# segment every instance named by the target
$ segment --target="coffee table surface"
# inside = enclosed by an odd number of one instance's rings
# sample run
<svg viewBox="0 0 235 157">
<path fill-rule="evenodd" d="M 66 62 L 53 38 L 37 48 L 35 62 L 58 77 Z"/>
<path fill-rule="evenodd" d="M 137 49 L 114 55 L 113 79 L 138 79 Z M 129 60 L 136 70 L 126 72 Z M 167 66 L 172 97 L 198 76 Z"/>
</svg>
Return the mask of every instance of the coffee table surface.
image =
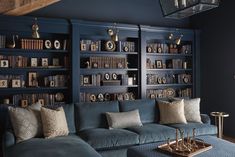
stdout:
<svg viewBox="0 0 235 157">
<path fill-rule="evenodd" d="M 218 138 L 214 136 L 201 136 L 197 138 L 204 140 L 207 143 L 211 144 L 213 148 L 207 151 L 197 155 L 194 157 L 235 157 L 235 144 L 232 143 Z M 169 154 L 165 154 L 156 150 L 157 146 L 162 144 L 166 142 L 157 142 L 159 143 L 154 143 L 141 145 L 132 147 L 128 149 L 127 153 L 127 157 L 167 157 L 171 156 Z"/>
</svg>

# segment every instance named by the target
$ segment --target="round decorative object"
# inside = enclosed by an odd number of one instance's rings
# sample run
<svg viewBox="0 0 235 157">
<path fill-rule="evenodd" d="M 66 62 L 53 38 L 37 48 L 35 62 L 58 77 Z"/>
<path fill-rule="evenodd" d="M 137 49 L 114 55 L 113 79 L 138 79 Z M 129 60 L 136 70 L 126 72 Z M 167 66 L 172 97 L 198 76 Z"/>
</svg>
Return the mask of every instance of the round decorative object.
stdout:
<svg viewBox="0 0 235 157">
<path fill-rule="evenodd" d="M 105 45 L 105 49 L 108 51 L 114 51 L 116 49 L 116 45 L 114 41 L 110 40 L 106 41 Z"/>
<path fill-rule="evenodd" d="M 159 77 L 157 79 L 158 84 L 162 84 L 162 79 L 163 78 Z"/>
<path fill-rule="evenodd" d="M 96 95 L 95 94 L 91 94 L 90 97 L 89 97 L 91 102 L 95 102 L 96 100 Z"/>
<path fill-rule="evenodd" d="M 152 48 L 150 47 L 151 46 L 147 47 L 147 52 L 150 53 L 152 52 Z"/>
<path fill-rule="evenodd" d="M 55 40 L 54 43 L 54 48 L 57 49 L 61 49 L 61 44 L 59 40 Z"/>
<path fill-rule="evenodd" d="M 50 40 L 45 40 L 44 44 L 46 49 L 51 49 L 52 48 L 52 44 Z"/>
<path fill-rule="evenodd" d="M 166 84 L 167 80 L 166 81 L 166 77 L 162 77 L 161 79 L 163 84 Z"/>
<path fill-rule="evenodd" d="M 117 74 L 115 73 L 112 74 L 112 79 L 115 80 L 117 80 Z"/>
<path fill-rule="evenodd" d="M 176 94 L 174 89 L 173 88 L 169 88 L 167 89 L 166 90 L 166 96 L 169 97 L 175 97 L 175 93 Z"/>
<path fill-rule="evenodd" d="M 107 32 L 109 35 L 109 36 L 113 36 L 114 34 L 114 33 L 113 29 L 108 29 Z"/>
<path fill-rule="evenodd" d="M 122 101 L 123 99 L 123 95 L 122 94 L 118 94 L 117 99 L 118 101 Z"/>
<path fill-rule="evenodd" d="M 97 98 L 99 99 L 97 100 L 101 102 L 104 101 L 104 96 L 101 92 L 100 94 L 98 94 Z"/>
<path fill-rule="evenodd" d="M 109 73 L 105 73 L 104 76 L 105 81 L 106 80 L 110 80 L 110 74 Z"/>
<path fill-rule="evenodd" d="M 105 101 L 110 101 L 111 99 L 111 97 L 109 93 L 105 93 L 104 96 Z"/>
<path fill-rule="evenodd" d="M 131 91 L 130 96 L 130 100 L 135 100 L 135 96 Z"/>
<path fill-rule="evenodd" d="M 59 102 L 63 101 L 64 98 L 64 94 L 62 93 L 56 93 L 55 95 L 55 99 L 58 103 Z"/>
<path fill-rule="evenodd" d="M 125 46 L 123 48 L 124 52 L 129 52 L 129 47 Z"/>
<path fill-rule="evenodd" d="M 130 98 L 129 97 L 129 93 L 125 93 L 124 96 L 124 100 L 129 100 Z"/>
<path fill-rule="evenodd" d="M 155 97 L 156 99 L 155 94 L 150 94 L 150 99 L 155 99 Z"/>
<path fill-rule="evenodd" d="M 160 47 L 158 47 L 158 53 L 162 53 L 162 48 Z"/>
<path fill-rule="evenodd" d="M 184 83 L 189 83 L 189 78 L 188 77 L 184 77 L 183 80 Z"/>
</svg>

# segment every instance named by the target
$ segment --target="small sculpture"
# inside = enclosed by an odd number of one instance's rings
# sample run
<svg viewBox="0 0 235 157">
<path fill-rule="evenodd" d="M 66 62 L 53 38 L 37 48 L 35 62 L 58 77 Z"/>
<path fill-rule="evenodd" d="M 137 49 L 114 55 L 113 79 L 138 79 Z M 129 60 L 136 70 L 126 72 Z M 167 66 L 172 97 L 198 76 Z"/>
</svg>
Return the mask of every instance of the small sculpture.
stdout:
<svg viewBox="0 0 235 157">
<path fill-rule="evenodd" d="M 15 48 L 16 47 L 16 43 L 15 38 L 18 39 L 18 35 L 12 35 L 12 41 L 9 41 L 9 43 L 7 45 L 8 48 Z"/>
<path fill-rule="evenodd" d="M 38 39 L 39 37 L 40 39 L 40 35 L 38 31 L 39 31 L 39 27 L 37 23 L 37 18 L 35 18 L 34 24 L 32 26 L 32 38 Z"/>
</svg>

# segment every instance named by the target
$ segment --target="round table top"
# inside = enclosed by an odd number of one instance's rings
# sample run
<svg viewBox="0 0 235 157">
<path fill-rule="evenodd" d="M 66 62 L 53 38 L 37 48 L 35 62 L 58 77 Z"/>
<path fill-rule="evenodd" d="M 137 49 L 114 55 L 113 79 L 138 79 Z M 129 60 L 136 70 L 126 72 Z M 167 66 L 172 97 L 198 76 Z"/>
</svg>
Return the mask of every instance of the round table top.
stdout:
<svg viewBox="0 0 235 157">
<path fill-rule="evenodd" d="M 220 117 L 229 117 L 229 114 L 224 112 L 211 112 L 211 114 L 210 112 L 211 116 Z"/>
</svg>

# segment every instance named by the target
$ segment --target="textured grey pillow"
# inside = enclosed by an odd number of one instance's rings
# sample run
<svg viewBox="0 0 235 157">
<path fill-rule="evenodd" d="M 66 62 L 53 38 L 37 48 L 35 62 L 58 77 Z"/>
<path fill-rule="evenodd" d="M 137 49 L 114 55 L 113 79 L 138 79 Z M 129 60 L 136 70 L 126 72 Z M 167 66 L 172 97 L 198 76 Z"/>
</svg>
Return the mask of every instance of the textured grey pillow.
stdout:
<svg viewBox="0 0 235 157">
<path fill-rule="evenodd" d="M 29 108 L 31 107 L 25 108 L 20 108 L 8 107 L 10 117 L 14 132 L 14 133 L 16 137 L 16 141 L 17 143 L 22 141 L 30 139 L 36 137 L 41 137 L 42 135 L 42 125 L 41 120 L 40 111 L 33 109 Z M 37 106 L 36 108 L 38 108 Z"/>
<path fill-rule="evenodd" d="M 200 113 L 200 98 L 196 98 L 194 99 L 187 99 L 189 100 L 185 99 L 184 102 L 184 110 L 185 116 L 187 121 L 192 122 L 197 122 L 202 123 Z"/>
<path fill-rule="evenodd" d="M 142 126 L 142 123 L 140 119 L 139 110 L 137 109 L 132 111 L 126 112 L 106 112 L 107 122 L 108 120 L 109 129 L 112 129 L 117 128 L 115 129 L 126 128 L 131 127 Z"/>
<path fill-rule="evenodd" d="M 63 107 L 60 107 L 55 110 L 49 109 L 42 107 L 41 110 L 41 115 L 43 127 L 43 131 L 45 138 L 51 138 L 59 136 L 64 136 L 68 135 L 69 132 L 67 123 L 65 113 Z"/>
<path fill-rule="evenodd" d="M 160 124 L 167 124 L 182 123 L 186 124 L 187 123 L 184 112 L 184 101 L 182 98 L 182 100 L 170 102 L 164 101 L 158 101 L 159 108 L 160 112 Z"/>
</svg>

